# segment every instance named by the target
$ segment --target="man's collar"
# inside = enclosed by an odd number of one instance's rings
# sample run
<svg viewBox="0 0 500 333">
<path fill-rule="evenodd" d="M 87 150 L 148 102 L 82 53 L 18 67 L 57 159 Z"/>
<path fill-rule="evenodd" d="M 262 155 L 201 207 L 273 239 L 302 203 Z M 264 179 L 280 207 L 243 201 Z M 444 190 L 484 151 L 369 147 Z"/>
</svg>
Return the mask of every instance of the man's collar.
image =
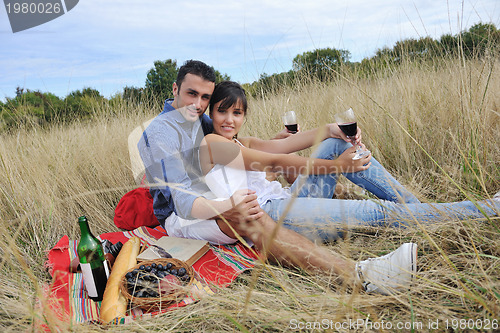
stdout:
<svg viewBox="0 0 500 333">
<path fill-rule="evenodd" d="M 172 116 L 175 121 L 177 121 L 177 123 L 188 123 L 188 122 L 182 114 L 176 109 L 174 109 L 172 113 L 173 113 Z"/>
<path fill-rule="evenodd" d="M 173 99 L 169 98 L 171 99 L 166 99 L 164 104 L 164 108 L 163 111 L 166 112 L 172 111 L 176 109 L 172 106 Z"/>
</svg>

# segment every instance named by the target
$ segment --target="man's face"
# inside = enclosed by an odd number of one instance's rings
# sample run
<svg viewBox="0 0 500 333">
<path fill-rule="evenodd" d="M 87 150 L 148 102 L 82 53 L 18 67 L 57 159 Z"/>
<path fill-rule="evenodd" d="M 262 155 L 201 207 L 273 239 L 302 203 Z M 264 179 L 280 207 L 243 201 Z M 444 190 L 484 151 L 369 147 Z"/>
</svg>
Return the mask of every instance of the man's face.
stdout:
<svg viewBox="0 0 500 333">
<path fill-rule="evenodd" d="M 215 87 L 214 83 L 203 79 L 199 76 L 192 74 L 186 74 L 180 88 L 174 82 L 173 87 L 174 100 L 172 104 L 188 121 L 196 121 L 206 110 L 209 104 L 210 99 Z"/>
</svg>

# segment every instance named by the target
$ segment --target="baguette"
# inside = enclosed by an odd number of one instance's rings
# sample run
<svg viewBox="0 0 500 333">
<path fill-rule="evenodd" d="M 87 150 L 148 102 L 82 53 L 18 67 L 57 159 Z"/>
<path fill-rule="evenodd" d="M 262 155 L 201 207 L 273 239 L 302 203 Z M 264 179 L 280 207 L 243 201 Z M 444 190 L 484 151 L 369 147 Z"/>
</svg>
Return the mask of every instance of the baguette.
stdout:
<svg viewBox="0 0 500 333">
<path fill-rule="evenodd" d="M 140 247 L 140 239 L 137 237 L 132 237 L 124 244 L 115 261 L 110 275 L 108 279 L 100 309 L 100 318 L 103 323 L 108 323 L 116 318 L 120 318 L 126 316 L 127 305 L 127 301 L 121 293 L 120 289 L 121 279 L 126 271 L 136 265 Z"/>
</svg>

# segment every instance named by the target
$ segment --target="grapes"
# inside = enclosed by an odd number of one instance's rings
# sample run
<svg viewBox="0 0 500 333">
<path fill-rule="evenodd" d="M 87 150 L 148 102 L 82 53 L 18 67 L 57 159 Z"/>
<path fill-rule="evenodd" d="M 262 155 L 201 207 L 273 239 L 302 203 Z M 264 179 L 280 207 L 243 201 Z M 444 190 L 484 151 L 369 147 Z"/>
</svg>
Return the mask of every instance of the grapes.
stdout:
<svg viewBox="0 0 500 333">
<path fill-rule="evenodd" d="M 160 296 L 160 292 L 164 295 L 174 292 L 184 285 L 190 280 L 190 276 L 187 272 L 186 268 L 182 267 L 177 267 L 171 263 L 163 264 L 152 263 L 150 264 L 142 264 L 137 268 L 125 274 L 126 286 L 128 290 L 134 297 L 143 298 L 156 298 Z"/>
</svg>

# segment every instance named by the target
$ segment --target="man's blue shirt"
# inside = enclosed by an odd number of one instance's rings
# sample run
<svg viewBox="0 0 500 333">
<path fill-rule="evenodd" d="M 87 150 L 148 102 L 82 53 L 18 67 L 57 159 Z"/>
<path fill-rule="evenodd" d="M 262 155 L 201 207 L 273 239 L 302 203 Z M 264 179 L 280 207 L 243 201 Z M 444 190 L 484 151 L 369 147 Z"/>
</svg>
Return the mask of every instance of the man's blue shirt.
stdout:
<svg viewBox="0 0 500 333">
<path fill-rule="evenodd" d="M 162 225 L 167 217 L 173 212 L 182 218 L 191 219 L 191 213 L 193 202 L 202 193 L 208 190 L 204 182 L 198 158 L 198 148 L 205 134 L 212 133 L 213 127 L 211 119 L 205 113 L 200 117 L 200 121 L 192 122 L 187 121 L 171 104 L 173 100 L 166 100 L 163 111 L 153 120 L 143 133 L 142 137 L 138 144 L 138 148 L 145 167 L 147 180 L 151 185 L 150 192 L 153 198 L 153 207 L 155 215 Z"/>
</svg>

